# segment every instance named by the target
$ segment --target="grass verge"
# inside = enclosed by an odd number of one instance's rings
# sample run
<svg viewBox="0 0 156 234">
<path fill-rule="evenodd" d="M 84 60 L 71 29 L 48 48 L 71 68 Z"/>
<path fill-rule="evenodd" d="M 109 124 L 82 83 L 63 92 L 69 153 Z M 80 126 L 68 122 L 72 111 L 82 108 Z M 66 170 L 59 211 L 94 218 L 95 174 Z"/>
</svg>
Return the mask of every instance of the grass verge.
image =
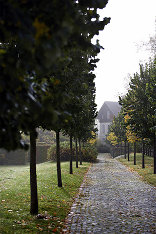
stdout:
<svg viewBox="0 0 156 234">
<path fill-rule="evenodd" d="M 153 174 L 154 170 L 153 165 L 153 157 L 150 157 L 145 155 L 145 167 L 146 168 L 142 169 L 142 155 L 139 153 L 137 153 L 136 158 L 136 165 L 134 165 L 134 153 L 130 154 L 130 159 L 129 163 L 128 160 L 123 158 L 118 158 L 117 160 L 119 161 L 130 168 L 131 171 L 136 171 L 141 177 L 144 181 L 155 186 L 156 186 L 156 174 Z"/>
<path fill-rule="evenodd" d="M 29 214 L 30 210 L 30 195 L 29 172 L 29 166 L 0 166 L 0 210 L 0 233 L 38 233 L 43 232 L 47 233 L 51 232 L 54 233 L 60 233 L 62 228 L 64 224 L 64 221 L 69 211 L 75 197 L 83 180 L 83 178 L 88 169 L 90 165 L 89 163 L 83 163 L 78 169 L 74 168 L 74 172 L 71 176 L 69 173 L 69 162 L 65 162 L 61 163 L 62 173 L 62 179 L 63 187 L 58 189 L 57 184 L 56 163 L 49 162 L 45 163 L 39 164 L 37 166 L 38 194 L 39 206 L 39 214 L 47 214 L 48 219 L 37 219 L 36 216 L 32 216 Z"/>
</svg>

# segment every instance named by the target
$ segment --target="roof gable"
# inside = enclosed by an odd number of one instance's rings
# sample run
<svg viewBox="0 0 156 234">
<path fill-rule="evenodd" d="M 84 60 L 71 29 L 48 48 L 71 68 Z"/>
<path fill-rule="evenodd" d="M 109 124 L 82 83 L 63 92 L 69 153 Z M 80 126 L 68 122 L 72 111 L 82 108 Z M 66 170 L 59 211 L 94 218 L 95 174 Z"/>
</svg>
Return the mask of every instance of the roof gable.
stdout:
<svg viewBox="0 0 156 234">
<path fill-rule="evenodd" d="M 107 101 L 105 102 L 109 109 L 114 115 L 116 118 L 121 109 L 121 107 L 118 102 L 115 102 Z"/>
<path fill-rule="evenodd" d="M 100 109 L 98 113 L 97 118 L 100 122 L 112 122 L 115 115 L 116 118 L 121 109 L 121 107 L 118 102 L 115 102 L 107 101 L 105 102 L 104 103 Z"/>
</svg>

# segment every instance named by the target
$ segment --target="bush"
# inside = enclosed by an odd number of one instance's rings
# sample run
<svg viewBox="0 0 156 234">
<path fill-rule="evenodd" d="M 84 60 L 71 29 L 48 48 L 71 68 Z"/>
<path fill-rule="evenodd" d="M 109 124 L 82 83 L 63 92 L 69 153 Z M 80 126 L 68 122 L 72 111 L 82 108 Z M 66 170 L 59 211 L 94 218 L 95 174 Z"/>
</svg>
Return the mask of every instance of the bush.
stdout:
<svg viewBox="0 0 156 234">
<path fill-rule="evenodd" d="M 90 144 L 86 144 L 83 148 L 82 146 L 82 160 L 86 162 L 96 162 L 98 153 L 96 148 L 95 145 Z"/>
<path fill-rule="evenodd" d="M 94 146 L 90 144 L 86 144 L 83 148 L 82 146 L 82 160 L 86 162 L 96 162 L 97 154 L 98 154 L 95 146 Z M 61 161 L 69 161 L 71 155 L 69 142 L 62 142 L 64 143 L 60 143 L 60 155 Z M 48 160 L 56 161 L 56 144 L 53 144 L 48 150 Z M 73 160 L 76 160 L 75 151 L 75 145 L 73 142 Z"/>
</svg>

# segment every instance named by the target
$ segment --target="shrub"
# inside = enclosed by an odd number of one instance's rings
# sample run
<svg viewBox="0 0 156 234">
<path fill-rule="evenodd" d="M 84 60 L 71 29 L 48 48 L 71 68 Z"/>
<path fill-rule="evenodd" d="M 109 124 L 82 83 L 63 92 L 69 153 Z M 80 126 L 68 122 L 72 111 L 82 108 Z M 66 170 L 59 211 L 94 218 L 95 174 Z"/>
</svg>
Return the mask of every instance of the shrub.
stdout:
<svg viewBox="0 0 156 234">
<path fill-rule="evenodd" d="M 60 155 L 61 161 L 69 161 L 70 159 L 70 147 L 69 142 L 61 142 L 60 145 Z M 48 160 L 56 161 L 56 144 L 53 144 L 48 150 L 47 157 L 48 155 Z M 75 146 L 73 143 L 73 151 L 75 151 Z M 73 153 L 73 158 L 75 161 L 75 156 Z"/>
<path fill-rule="evenodd" d="M 97 157 L 97 152 L 96 147 L 90 144 L 86 144 L 83 148 L 82 146 L 82 160 L 88 162 L 95 162 Z M 70 159 L 70 155 L 71 155 L 69 142 L 62 142 L 64 143 L 60 143 L 60 155 L 61 161 L 69 161 Z M 54 143 L 48 150 L 48 160 L 56 161 L 56 146 Z M 73 160 L 75 160 L 76 159 L 75 154 L 75 145 L 73 142 Z"/>
<path fill-rule="evenodd" d="M 90 144 L 86 144 L 83 148 L 82 146 L 82 160 L 88 162 L 96 162 L 98 153 L 95 145 Z"/>
</svg>

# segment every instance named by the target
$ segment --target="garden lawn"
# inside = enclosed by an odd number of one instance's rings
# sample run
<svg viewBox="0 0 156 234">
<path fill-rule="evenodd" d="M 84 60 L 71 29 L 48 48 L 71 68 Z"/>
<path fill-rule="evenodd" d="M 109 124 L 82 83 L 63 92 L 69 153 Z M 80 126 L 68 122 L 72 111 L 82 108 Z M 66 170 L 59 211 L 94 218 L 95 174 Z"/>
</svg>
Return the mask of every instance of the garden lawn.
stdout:
<svg viewBox="0 0 156 234">
<path fill-rule="evenodd" d="M 154 162 L 153 157 L 150 157 L 145 155 L 145 167 L 146 168 L 142 169 L 142 154 L 138 153 L 136 156 L 136 165 L 134 165 L 134 153 L 130 154 L 130 159 L 129 163 L 128 160 L 123 158 L 118 158 L 118 162 L 119 161 L 125 165 L 129 167 L 130 170 L 135 171 L 139 174 L 144 181 L 155 186 L 156 186 L 156 174 L 152 174 L 154 173 L 154 168 L 153 166 Z"/>
<path fill-rule="evenodd" d="M 89 163 L 85 163 L 77 169 L 75 167 L 75 161 L 74 164 L 74 171 L 73 175 L 69 175 L 69 162 L 65 162 L 61 163 L 62 171 L 62 179 L 63 187 L 58 189 L 57 184 L 56 164 L 51 162 L 45 162 L 47 163 L 38 164 L 37 167 L 38 192 L 39 208 L 39 214 L 45 214 L 49 217 L 46 220 L 42 219 L 38 219 L 34 216 L 30 215 L 30 193 L 29 166 L 0 166 L 0 233 L 30 233 L 49 232 L 60 233 L 62 228 L 64 224 L 64 220 L 68 213 L 75 197 L 83 180 L 84 176 L 88 169 L 90 165 Z"/>
</svg>

